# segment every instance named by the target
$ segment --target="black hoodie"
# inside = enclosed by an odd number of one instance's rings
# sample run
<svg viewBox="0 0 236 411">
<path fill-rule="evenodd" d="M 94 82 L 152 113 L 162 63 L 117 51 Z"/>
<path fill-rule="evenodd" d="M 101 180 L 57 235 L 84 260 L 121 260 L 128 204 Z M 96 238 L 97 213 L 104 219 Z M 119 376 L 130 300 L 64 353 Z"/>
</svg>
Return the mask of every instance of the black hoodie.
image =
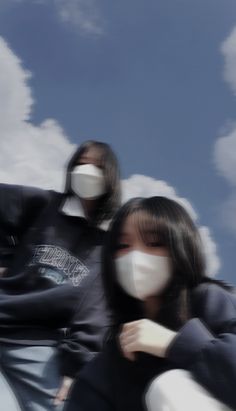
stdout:
<svg viewBox="0 0 236 411">
<path fill-rule="evenodd" d="M 192 291 L 190 301 L 192 316 L 180 329 L 168 349 L 164 359 L 140 352 L 136 353 L 135 361 L 128 360 L 122 355 L 117 339 L 111 340 L 100 354 L 82 370 L 77 381 L 74 385 L 65 411 L 91 411 L 95 410 L 104 411 L 143 411 L 147 409 L 145 405 L 144 396 L 147 389 L 152 380 L 164 372 L 173 369 L 185 369 L 192 373 L 195 380 L 210 392 L 209 393 L 228 406 L 232 410 L 236 410 L 236 395 L 235 391 L 236 373 L 236 294 L 228 291 L 217 284 L 205 283 L 195 287 Z M 178 385 L 173 386 L 173 382 L 169 389 L 178 391 Z"/>
<path fill-rule="evenodd" d="M 66 190 L 63 194 L 34 188 L 0 184 L 0 262 L 2 267 L 7 267 L 6 273 L 0 279 L 0 341 L 28 345 L 58 345 L 61 353 L 62 375 L 75 376 L 82 366 L 93 357 L 96 352 L 100 351 L 105 333 L 109 324 L 109 315 L 105 304 L 103 288 L 101 278 L 101 250 L 107 233 L 99 226 L 93 225 L 82 216 L 74 215 L 68 215 L 65 211 L 65 205 L 70 196 L 70 172 L 75 164 L 77 157 L 77 151 L 70 162 L 67 172 Z"/>
</svg>

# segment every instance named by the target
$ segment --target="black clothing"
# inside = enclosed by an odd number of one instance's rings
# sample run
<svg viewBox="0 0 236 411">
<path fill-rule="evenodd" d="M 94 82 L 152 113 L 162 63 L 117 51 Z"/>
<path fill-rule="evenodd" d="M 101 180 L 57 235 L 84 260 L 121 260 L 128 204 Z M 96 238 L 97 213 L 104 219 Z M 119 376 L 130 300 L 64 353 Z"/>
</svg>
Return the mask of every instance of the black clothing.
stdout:
<svg viewBox="0 0 236 411">
<path fill-rule="evenodd" d="M 103 339 L 109 324 L 109 317 L 105 302 L 103 287 L 100 274 L 101 268 L 101 250 L 107 233 L 99 227 L 94 225 L 82 217 L 68 215 L 63 212 L 63 205 L 69 196 L 68 192 L 60 193 L 33 188 L 0 184 L 0 251 L 1 267 L 7 267 L 7 272 L 0 280 L 0 342 L 13 343 L 27 345 L 58 345 L 61 353 L 62 375 L 75 376 L 82 366 L 101 350 Z M 74 164 L 70 163 L 69 173 Z M 67 177 L 67 191 L 69 186 Z"/>
<path fill-rule="evenodd" d="M 74 386 L 66 411 L 91 411 L 95 409 L 102 411 L 127 411 L 131 410 L 142 411 L 146 408 L 144 404 L 144 394 L 151 380 L 163 372 L 171 369 L 180 368 L 188 370 L 192 373 L 196 380 L 213 394 L 217 398 L 233 409 L 236 409 L 236 395 L 235 391 L 236 373 L 236 295 L 214 284 L 205 283 L 195 288 L 192 294 L 191 304 L 193 318 L 188 321 L 180 330 L 168 349 L 167 355 L 165 359 L 142 353 L 138 353 L 136 361 L 132 362 L 123 357 L 116 341 L 112 341 L 92 362 L 85 367 Z"/>
</svg>

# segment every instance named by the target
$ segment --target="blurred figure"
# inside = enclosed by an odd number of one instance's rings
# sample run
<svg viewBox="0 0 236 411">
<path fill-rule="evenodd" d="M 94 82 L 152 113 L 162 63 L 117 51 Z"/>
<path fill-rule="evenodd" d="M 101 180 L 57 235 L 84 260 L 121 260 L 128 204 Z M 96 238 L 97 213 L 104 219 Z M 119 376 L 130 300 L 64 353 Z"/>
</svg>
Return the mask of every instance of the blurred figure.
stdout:
<svg viewBox="0 0 236 411">
<path fill-rule="evenodd" d="M 218 281 L 208 278 L 205 272 L 201 241 L 196 227 L 184 208 L 174 201 L 163 197 L 153 197 L 148 199 L 133 199 L 121 208 L 113 221 L 105 251 L 104 272 L 104 282 L 109 305 L 113 314 L 113 330 L 102 353 L 83 370 L 73 387 L 66 411 L 91 411 L 95 409 L 102 411 L 124 411 L 128 410 L 143 411 L 148 406 L 148 411 L 187 411 L 191 409 L 187 391 L 197 394 L 199 383 L 208 393 L 205 397 L 205 410 L 209 404 L 209 395 L 213 397 L 232 408 L 236 410 L 235 380 L 236 382 L 236 297 L 231 288 Z M 181 388 L 184 380 L 189 382 L 180 400 L 179 395 L 176 410 L 171 405 L 173 398 L 173 384 L 169 384 L 170 393 L 168 402 L 168 382 L 173 381 L 171 370 L 175 370 L 175 389 Z M 167 373 L 165 387 L 159 380 L 159 386 L 154 379 Z M 198 383 L 191 387 L 191 375 Z M 178 368 L 186 370 L 185 374 L 177 372 Z M 196 400 L 196 395 L 191 397 Z M 182 408 L 178 407 L 181 402 Z"/>
<path fill-rule="evenodd" d="M 0 365 L 23 408 L 28 411 L 48 411 L 62 406 L 62 401 L 66 398 L 73 379 L 85 364 L 92 359 L 97 352 L 101 350 L 103 339 L 109 325 L 109 312 L 105 304 L 103 285 L 101 281 L 101 250 L 104 243 L 109 222 L 120 203 L 120 192 L 119 169 L 116 157 L 108 144 L 89 140 L 80 146 L 71 159 L 68 166 L 65 193 L 61 193 L 20 186 L 0 185 L 0 233 L 1 267 L 7 267 L 7 271 L 0 279 Z"/>
</svg>

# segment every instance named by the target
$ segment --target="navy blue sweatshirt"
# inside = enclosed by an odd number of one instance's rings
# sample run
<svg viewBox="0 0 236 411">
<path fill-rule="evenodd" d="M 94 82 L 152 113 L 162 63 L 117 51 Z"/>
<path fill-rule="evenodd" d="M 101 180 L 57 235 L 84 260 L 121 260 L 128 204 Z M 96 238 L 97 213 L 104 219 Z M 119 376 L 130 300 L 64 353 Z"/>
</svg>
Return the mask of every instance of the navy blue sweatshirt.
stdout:
<svg viewBox="0 0 236 411">
<path fill-rule="evenodd" d="M 112 340 L 99 356 L 85 367 L 73 389 L 66 411 L 91 411 L 95 409 L 102 411 L 126 411 L 131 410 L 142 411 L 146 408 L 144 404 L 144 393 L 152 379 L 169 369 L 180 368 L 190 371 L 198 382 L 208 389 L 211 394 L 236 411 L 236 392 L 235 388 L 236 380 L 236 295 L 227 291 L 218 285 L 205 283 L 195 288 L 192 294 L 191 303 L 192 318 L 180 329 L 168 350 L 167 357 L 163 359 L 142 353 L 138 354 L 136 361 L 132 362 L 122 356 L 116 341 Z"/>
<path fill-rule="evenodd" d="M 34 345 L 58 345 L 61 355 L 61 374 L 73 377 L 102 347 L 103 339 L 109 324 L 109 315 L 106 307 L 101 277 L 101 251 L 107 233 L 102 229 L 88 222 L 85 218 L 66 214 L 63 210 L 63 206 L 68 198 L 67 193 L 62 194 L 33 188 L 0 184 L 0 254 L 2 267 L 7 267 L 6 273 L 0 278 L 0 342 Z"/>
</svg>

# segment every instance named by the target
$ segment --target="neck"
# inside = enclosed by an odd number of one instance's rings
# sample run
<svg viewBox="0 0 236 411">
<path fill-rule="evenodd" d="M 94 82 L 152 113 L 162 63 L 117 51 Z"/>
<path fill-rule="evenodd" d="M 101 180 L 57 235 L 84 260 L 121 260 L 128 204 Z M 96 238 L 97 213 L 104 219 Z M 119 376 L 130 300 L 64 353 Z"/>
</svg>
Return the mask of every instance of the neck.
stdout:
<svg viewBox="0 0 236 411">
<path fill-rule="evenodd" d="M 150 296 L 152 297 L 147 297 L 145 301 L 144 300 L 144 305 L 145 313 L 148 319 L 153 320 L 155 320 L 157 317 L 160 310 L 161 304 L 161 299 L 155 296 Z"/>
<path fill-rule="evenodd" d="M 94 211 L 96 207 L 96 200 L 89 200 L 80 198 L 80 201 L 82 206 L 84 210 L 85 216 L 89 219 L 91 219 L 94 213 Z"/>
</svg>

